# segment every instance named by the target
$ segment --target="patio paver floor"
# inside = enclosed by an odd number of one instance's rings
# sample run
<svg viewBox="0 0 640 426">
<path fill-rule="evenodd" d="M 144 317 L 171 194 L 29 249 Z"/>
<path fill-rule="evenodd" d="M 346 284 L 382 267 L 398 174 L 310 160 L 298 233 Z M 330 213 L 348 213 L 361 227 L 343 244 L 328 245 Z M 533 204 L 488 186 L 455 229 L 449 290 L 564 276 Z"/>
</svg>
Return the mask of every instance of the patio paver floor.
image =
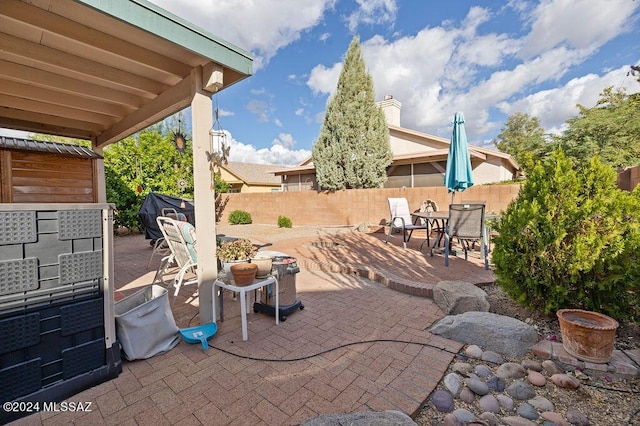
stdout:
<svg viewBox="0 0 640 426">
<path fill-rule="evenodd" d="M 225 293 L 225 317 L 206 352 L 198 345 L 180 344 L 169 352 L 145 360 L 123 361 L 123 373 L 115 379 L 73 396 L 68 401 L 93 403 L 90 413 L 54 412 L 35 414 L 15 422 L 19 424 L 203 424 L 207 425 L 244 424 L 258 425 L 295 424 L 318 414 L 366 411 L 398 410 L 413 415 L 440 380 L 461 344 L 430 334 L 427 329 L 444 314 L 431 299 L 397 291 L 357 275 L 328 272 L 341 262 L 345 265 L 361 264 L 377 271 L 387 268 L 393 279 L 412 280 L 406 276 L 408 266 L 414 267 L 420 283 L 425 286 L 461 273 L 459 268 L 469 268 L 466 274 L 484 270 L 471 262 L 456 259 L 446 270 L 441 257 L 430 258 L 414 250 L 386 244 L 375 234 L 352 234 L 342 245 L 341 252 L 311 249 L 309 244 L 315 237 L 280 241 L 267 248 L 300 257 L 302 269 L 296 278 L 297 293 L 306 308 L 290 315 L 285 322 L 275 325 L 273 317 L 251 312 L 248 319 L 249 341 L 242 341 L 239 303 Z M 124 296 L 150 283 L 155 271 L 146 268 L 152 250 L 147 240 L 139 235 L 115 238 L 116 287 Z M 173 310 L 179 328 L 200 323 L 194 285 L 182 288 Z M 367 342 L 374 340 L 397 340 L 393 342 Z M 420 239 L 411 242 L 419 247 Z M 157 257 L 151 267 L 157 267 Z"/>
</svg>

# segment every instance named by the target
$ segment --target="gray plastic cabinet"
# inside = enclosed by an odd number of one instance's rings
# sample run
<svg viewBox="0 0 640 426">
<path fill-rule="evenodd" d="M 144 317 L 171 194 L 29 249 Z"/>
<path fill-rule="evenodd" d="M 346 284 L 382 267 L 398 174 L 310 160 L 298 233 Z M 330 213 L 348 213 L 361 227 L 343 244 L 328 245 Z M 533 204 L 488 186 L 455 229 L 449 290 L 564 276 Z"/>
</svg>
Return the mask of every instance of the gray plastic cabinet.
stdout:
<svg viewBox="0 0 640 426">
<path fill-rule="evenodd" d="M 115 338 L 114 305 L 112 284 L 113 270 L 112 240 L 113 232 L 113 206 L 106 204 L 0 204 L 0 401 L 49 402 L 61 401 L 81 391 L 118 376 L 122 370 L 119 348 Z M 28 413 L 9 413 L 0 409 L 0 425 Z"/>
</svg>

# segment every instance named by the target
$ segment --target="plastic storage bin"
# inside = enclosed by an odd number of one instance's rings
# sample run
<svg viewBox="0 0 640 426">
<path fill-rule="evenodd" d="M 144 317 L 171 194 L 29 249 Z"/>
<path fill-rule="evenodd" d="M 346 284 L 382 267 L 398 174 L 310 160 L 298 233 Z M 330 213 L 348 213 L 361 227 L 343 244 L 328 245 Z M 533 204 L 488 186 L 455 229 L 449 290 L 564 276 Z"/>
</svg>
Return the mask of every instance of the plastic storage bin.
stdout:
<svg viewBox="0 0 640 426">
<path fill-rule="evenodd" d="M 151 285 L 115 303 L 116 335 L 121 344 L 126 360 L 145 359 L 167 351 L 176 346 L 180 342 L 179 331 L 173 316 L 168 298 L 168 290 L 158 285 Z"/>
</svg>

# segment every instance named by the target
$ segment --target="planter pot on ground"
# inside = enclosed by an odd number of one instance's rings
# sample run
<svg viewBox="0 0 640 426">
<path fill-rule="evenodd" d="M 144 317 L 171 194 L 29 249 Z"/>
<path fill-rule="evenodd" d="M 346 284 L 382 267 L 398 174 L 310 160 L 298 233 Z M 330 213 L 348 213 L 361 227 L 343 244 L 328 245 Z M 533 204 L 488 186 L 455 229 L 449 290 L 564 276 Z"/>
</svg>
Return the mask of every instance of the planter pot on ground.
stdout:
<svg viewBox="0 0 640 426">
<path fill-rule="evenodd" d="M 564 349 L 570 354 L 581 360 L 594 363 L 607 363 L 611 358 L 613 351 L 615 339 L 615 332 L 619 325 L 616 320 L 600 313 L 576 309 L 562 309 L 557 312 L 557 316 L 559 321 Z"/>
</svg>

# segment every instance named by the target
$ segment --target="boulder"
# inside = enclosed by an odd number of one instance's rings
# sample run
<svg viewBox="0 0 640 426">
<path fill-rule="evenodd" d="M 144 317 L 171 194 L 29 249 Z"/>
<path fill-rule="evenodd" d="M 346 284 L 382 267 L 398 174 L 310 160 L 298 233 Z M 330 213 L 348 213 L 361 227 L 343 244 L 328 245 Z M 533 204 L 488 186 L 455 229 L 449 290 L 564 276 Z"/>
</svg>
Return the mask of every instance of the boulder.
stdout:
<svg viewBox="0 0 640 426">
<path fill-rule="evenodd" d="M 414 426 L 417 424 L 407 415 L 398 411 L 386 411 L 382 412 L 359 412 L 347 414 L 329 414 L 317 416 L 302 422 L 300 426 L 338 426 L 346 424 L 356 426 L 384 425 L 393 426 Z"/>
<path fill-rule="evenodd" d="M 486 299 L 487 295 L 485 291 L 475 285 L 461 281 L 441 281 L 436 284 L 433 289 L 433 300 L 443 311 L 446 315 L 455 315 L 470 311 L 479 311 L 488 312 L 490 305 Z"/>
<path fill-rule="evenodd" d="M 511 317 L 485 312 L 472 311 L 457 315 L 450 315 L 443 318 L 430 328 L 431 333 L 465 344 L 474 344 L 491 350 L 512 358 L 520 357 L 530 352 L 532 347 L 537 343 L 538 335 L 535 328 L 523 322 Z"/>
</svg>

